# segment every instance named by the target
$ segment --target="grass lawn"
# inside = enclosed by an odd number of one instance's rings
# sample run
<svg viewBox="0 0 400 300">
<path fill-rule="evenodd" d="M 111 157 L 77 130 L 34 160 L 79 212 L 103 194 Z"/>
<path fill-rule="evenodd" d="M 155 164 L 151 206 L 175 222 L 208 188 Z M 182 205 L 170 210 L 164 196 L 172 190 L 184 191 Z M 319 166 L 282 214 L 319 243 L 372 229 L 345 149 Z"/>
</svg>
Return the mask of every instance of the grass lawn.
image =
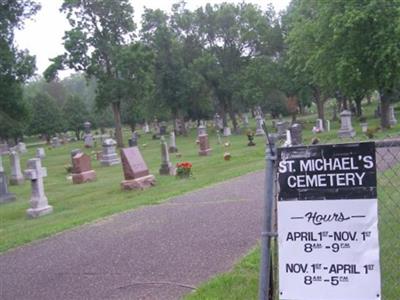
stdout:
<svg viewBox="0 0 400 300">
<path fill-rule="evenodd" d="M 233 136 L 229 138 L 231 145 L 229 150 L 232 155 L 231 161 L 223 161 L 224 146 L 218 145 L 214 130 L 209 129 L 210 144 L 213 149 L 212 155 L 208 157 L 198 157 L 198 147 L 195 143 L 196 132 L 192 129 L 192 134 L 187 137 L 177 137 L 177 146 L 182 156 L 179 160 L 175 155 L 171 154 L 172 164 L 181 161 L 189 161 L 193 163 L 193 179 L 179 180 L 171 176 L 159 176 L 158 171 L 161 161 L 159 140 L 152 140 L 150 135 L 144 135 L 139 139 L 141 152 L 152 174 L 156 176 L 157 183 L 155 187 L 142 191 L 121 191 L 120 184 L 123 178 L 122 166 L 102 167 L 98 161 L 92 158 L 92 166 L 97 174 L 97 181 L 79 185 L 74 185 L 68 180 L 65 165 L 70 164 L 70 151 L 75 148 L 83 148 L 83 142 L 71 143 L 56 149 L 46 148 L 46 157 L 42 162 L 48 171 L 48 175 L 45 179 L 45 191 L 50 203 L 54 209 L 54 213 L 34 220 L 27 219 L 25 212 L 29 205 L 31 188 L 29 182 L 25 182 L 22 186 L 10 186 L 10 192 L 17 194 L 17 201 L 0 205 L 0 252 L 95 220 L 113 214 L 146 205 L 161 203 L 172 197 L 254 171 L 262 169 L 265 163 L 264 158 L 264 137 L 255 137 L 256 147 L 247 147 L 247 139 L 245 135 Z M 21 156 L 21 167 L 25 170 L 27 159 L 34 157 L 36 148 L 28 148 L 28 153 Z M 4 167 L 8 176 L 10 175 L 8 156 L 3 156 Z M 88 155 L 93 150 L 84 150 Z M 126 141 L 129 134 L 126 130 Z"/>
</svg>

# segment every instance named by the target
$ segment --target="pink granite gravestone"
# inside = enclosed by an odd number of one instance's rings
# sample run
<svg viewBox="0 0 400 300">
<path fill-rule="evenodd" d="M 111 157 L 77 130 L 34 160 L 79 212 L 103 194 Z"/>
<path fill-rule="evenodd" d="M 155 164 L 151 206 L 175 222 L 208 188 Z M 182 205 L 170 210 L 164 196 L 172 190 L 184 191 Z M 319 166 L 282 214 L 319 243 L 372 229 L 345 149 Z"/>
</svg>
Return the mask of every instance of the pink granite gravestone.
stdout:
<svg viewBox="0 0 400 300">
<path fill-rule="evenodd" d="M 199 144 L 200 148 L 199 152 L 198 152 L 200 156 L 206 156 L 211 155 L 211 148 L 209 147 L 208 134 L 202 134 L 198 136 Z"/>
<path fill-rule="evenodd" d="M 94 170 L 92 169 L 91 164 L 91 160 L 89 156 L 81 152 L 73 156 L 72 161 L 73 165 L 72 170 L 72 180 L 74 184 L 79 184 L 87 182 L 94 181 L 96 178 L 96 174 Z"/>
<path fill-rule="evenodd" d="M 144 189 L 153 186 L 155 183 L 155 177 L 150 174 L 147 166 L 137 146 L 128 148 L 121 149 L 121 157 L 124 175 L 125 180 L 121 181 L 121 187 L 126 190 L 139 189 Z"/>
</svg>

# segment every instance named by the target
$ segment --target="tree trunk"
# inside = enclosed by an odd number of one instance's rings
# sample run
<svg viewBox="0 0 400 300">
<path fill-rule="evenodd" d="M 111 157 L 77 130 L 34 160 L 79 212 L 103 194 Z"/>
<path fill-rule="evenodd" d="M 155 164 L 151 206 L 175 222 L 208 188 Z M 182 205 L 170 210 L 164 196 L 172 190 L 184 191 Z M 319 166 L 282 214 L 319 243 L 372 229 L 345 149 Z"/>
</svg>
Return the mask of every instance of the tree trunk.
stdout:
<svg viewBox="0 0 400 300">
<path fill-rule="evenodd" d="M 113 102 L 112 104 L 112 108 L 114 117 L 115 127 L 115 134 L 117 145 L 118 147 L 123 148 L 123 140 L 121 123 L 120 104 L 119 100 L 118 102 Z"/>
<path fill-rule="evenodd" d="M 380 96 L 381 104 L 381 125 L 382 129 L 386 129 L 390 128 L 390 124 L 389 122 L 390 118 L 389 115 L 390 99 L 390 95 L 391 97 L 390 91 L 382 91 L 384 92 L 380 92 L 381 98 Z"/>
<path fill-rule="evenodd" d="M 237 121 L 234 113 L 231 109 L 229 111 L 229 115 L 233 125 L 233 129 L 234 133 L 237 133 Z"/>
<path fill-rule="evenodd" d="M 80 130 L 78 129 L 76 130 L 75 131 L 75 135 L 78 141 L 80 140 Z"/>
<path fill-rule="evenodd" d="M 321 96 L 321 94 L 319 88 L 313 88 L 313 95 L 315 103 L 316 103 L 318 115 L 318 118 L 323 120 L 324 122 L 324 100 Z"/>
<path fill-rule="evenodd" d="M 223 105 L 222 103 L 221 111 L 222 115 L 223 125 L 224 128 L 227 127 L 228 122 L 227 121 L 227 108 L 225 102 Z"/>
<path fill-rule="evenodd" d="M 371 94 L 367 95 L 367 103 L 368 105 L 371 104 L 371 95 L 369 95 Z"/>
<path fill-rule="evenodd" d="M 173 130 L 176 136 L 180 134 L 178 131 L 178 129 L 176 125 L 178 124 L 176 124 L 177 122 L 178 114 L 174 111 L 172 111 L 173 126 Z"/>
<path fill-rule="evenodd" d="M 356 105 L 356 115 L 357 117 L 361 117 L 362 115 L 362 107 L 361 105 L 363 97 L 357 97 L 359 98 L 355 98 L 354 101 Z"/>
</svg>

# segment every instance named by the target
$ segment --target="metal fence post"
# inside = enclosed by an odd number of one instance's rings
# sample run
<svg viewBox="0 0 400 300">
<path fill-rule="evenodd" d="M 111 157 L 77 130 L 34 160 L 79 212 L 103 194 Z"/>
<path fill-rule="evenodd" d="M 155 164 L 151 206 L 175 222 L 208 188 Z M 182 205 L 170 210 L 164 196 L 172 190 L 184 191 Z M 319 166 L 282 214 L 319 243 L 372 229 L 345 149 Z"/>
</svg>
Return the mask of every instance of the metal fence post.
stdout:
<svg viewBox="0 0 400 300">
<path fill-rule="evenodd" d="M 266 163 L 265 184 L 264 207 L 264 212 L 262 233 L 261 240 L 261 261 L 260 268 L 259 291 L 259 300 L 267 300 L 269 297 L 271 267 L 271 237 L 276 236 L 276 232 L 272 232 L 272 224 L 274 196 L 274 174 L 276 158 L 276 149 L 275 145 L 276 137 L 271 134 L 268 138 L 268 143 L 266 149 Z"/>
</svg>

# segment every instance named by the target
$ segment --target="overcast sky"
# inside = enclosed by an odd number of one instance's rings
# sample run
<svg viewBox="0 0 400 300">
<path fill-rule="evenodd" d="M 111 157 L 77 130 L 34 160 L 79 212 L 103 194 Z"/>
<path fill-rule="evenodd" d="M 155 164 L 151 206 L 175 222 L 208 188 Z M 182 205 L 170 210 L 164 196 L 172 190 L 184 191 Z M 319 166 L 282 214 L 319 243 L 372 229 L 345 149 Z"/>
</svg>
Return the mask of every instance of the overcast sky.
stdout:
<svg viewBox="0 0 400 300">
<path fill-rule="evenodd" d="M 47 67 L 50 64 L 49 59 L 63 53 L 64 49 L 62 43 L 63 32 L 68 29 L 68 24 L 64 15 L 59 12 L 63 0 L 36 0 L 42 4 L 42 8 L 34 18 L 34 20 L 26 22 L 24 30 L 16 32 L 16 42 L 20 49 L 28 49 L 32 55 L 36 55 L 37 67 L 37 73 L 41 74 Z M 143 12 L 143 7 L 154 8 L 159 8 L 165 11 L 170 11 L 171 5 L 178 0 L 161 0 L 157 1 L 135 0 L 131 0 L 135 11 L 135 23 L 140 24 L 140 17 Z M 258 4 L 263 10 L 271 2 L 277 12 L 286 8 L 290 0 L 253 0 L 244 2 Z M 216 3 L 229 2 L 238 3 L 243 1 L 203 0 L 187 0 L 187 7 L 192 10 L 209 3 Z"/>
</svg>

